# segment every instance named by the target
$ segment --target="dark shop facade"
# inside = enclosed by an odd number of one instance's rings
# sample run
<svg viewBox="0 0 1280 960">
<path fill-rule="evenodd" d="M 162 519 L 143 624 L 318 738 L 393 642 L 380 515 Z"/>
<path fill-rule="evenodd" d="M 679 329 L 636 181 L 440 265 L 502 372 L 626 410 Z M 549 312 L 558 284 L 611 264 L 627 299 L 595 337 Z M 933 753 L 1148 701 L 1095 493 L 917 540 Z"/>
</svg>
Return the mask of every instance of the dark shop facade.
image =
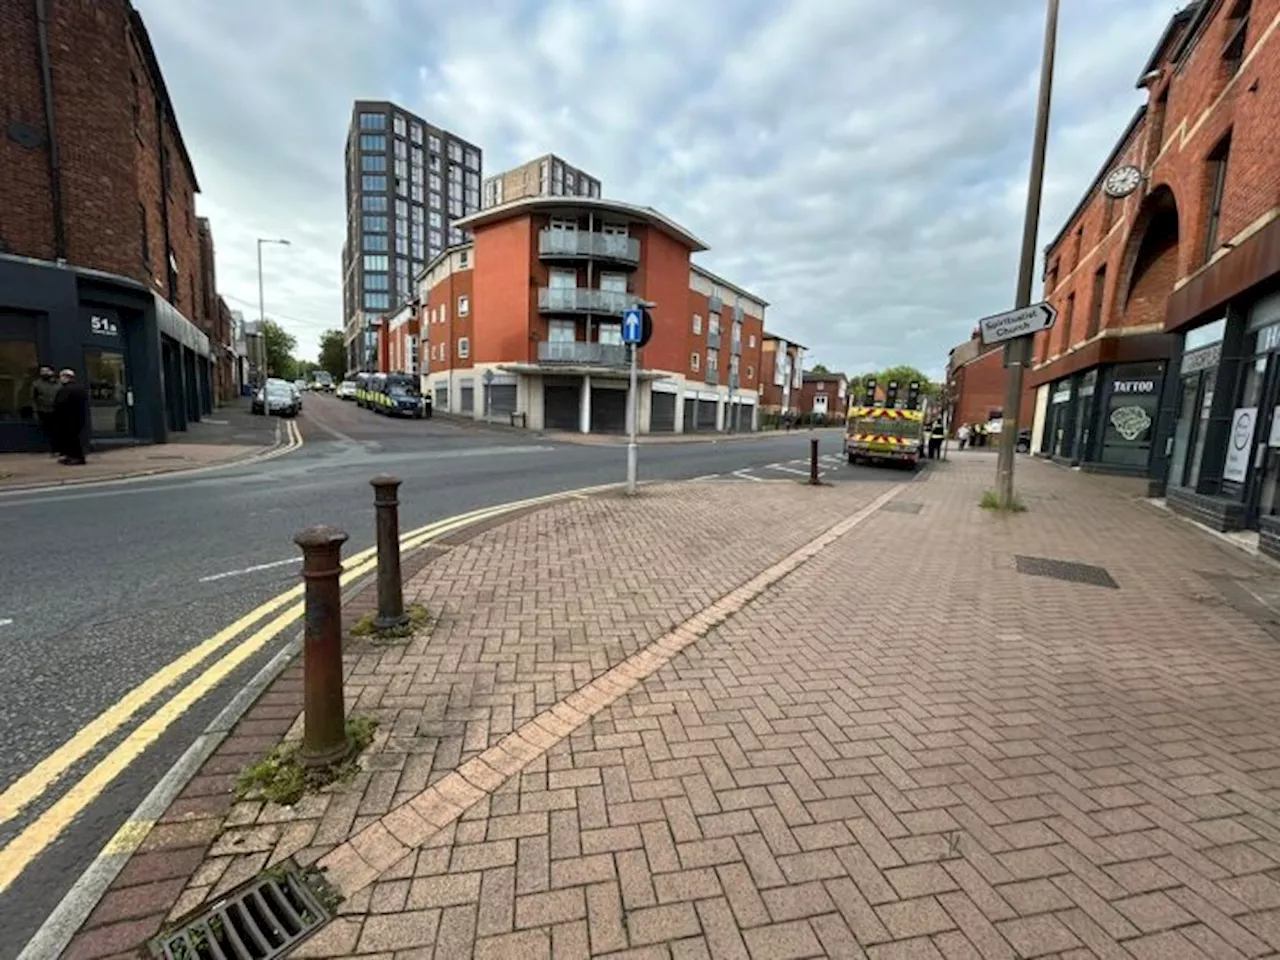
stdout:
<svg viewBox="0 0 1280 960">
<path fill-rule="evenodd" d="M 1221 531 L 1258 530 L 1260 550 L 1280 559 L 1280 223 L 1277 219 L 1192 278 L 1169 296 L 1166 328 L 1181 335 L 1182 347 L 1167 383 L 1174 418 L 1165 492 L 1170 508 Z"/>
<path fill-rule="evenodd" d="M 32 385 L 40 366 L 73 369 L 90 393 L 90 444 L 95 450 L 114 445 L 164 443 L 213 410 L 212 373 L 209 338 L 160 296 L 134 280 L 102 272 L 0 254 L 0 452 L 38 451 L 45 448 L 33 410 Z"/>
</svg>

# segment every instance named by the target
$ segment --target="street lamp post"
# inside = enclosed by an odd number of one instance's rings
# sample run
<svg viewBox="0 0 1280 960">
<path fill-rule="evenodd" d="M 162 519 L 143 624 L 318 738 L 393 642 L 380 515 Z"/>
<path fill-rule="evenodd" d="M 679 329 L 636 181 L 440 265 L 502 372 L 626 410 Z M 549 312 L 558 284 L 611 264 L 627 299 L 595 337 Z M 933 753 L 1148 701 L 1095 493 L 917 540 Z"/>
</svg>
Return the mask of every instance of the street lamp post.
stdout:
<svg viewBox="0 0 1280 960">
<path fill-rule="evenodd" d="M 263 244 L 273 244 L 287 246 L 291 245 L 289 240 L 281 238 L 257 238 L 257 259 L 260 313 L 259 318 L 259 334 L 261 345 L 261 365 L 263 385 L 265 391 L 265 383 L 268 373 L 268 360 L 265 333 L 265 306 L 263 264 Z M 269 412 L 266 409 L 266 398 L 264 392 L 264 414 Z"/>
<path fill-rule="evenodd" d="M 1015 305 L 1015 309 L 1027 308 L 1031 302 L 1035 249 L 1038 231 L 1050 108 L 1059 6 L 1059 0 L 1048 0 L 1038 102 Z M 1033 336 L 1023 336 L 1009 342 L 1005 349 L 1005 362 L 1008 374 L 997 468 L 997 494 L 999 506 L 1008 509 L 1014 504 L 1014 470 L 1025 366 L 1029 363 Z"/>
</svg>

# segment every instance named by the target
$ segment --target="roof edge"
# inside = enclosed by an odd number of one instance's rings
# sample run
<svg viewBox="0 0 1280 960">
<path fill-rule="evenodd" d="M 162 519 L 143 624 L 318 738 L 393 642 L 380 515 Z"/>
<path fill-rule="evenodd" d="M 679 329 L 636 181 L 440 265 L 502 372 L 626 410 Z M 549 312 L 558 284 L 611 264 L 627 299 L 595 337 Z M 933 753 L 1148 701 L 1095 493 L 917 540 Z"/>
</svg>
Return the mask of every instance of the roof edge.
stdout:
<svg viewBox="0 0 1280 960">
<path fill-rule="evenodd" d="M 717 284 L 732 290 L 736 293 L 749 299 L 766 309 L 770 303 L 758 295 L 729 281 L 698 264 L 691 262 L 691 269 Z"/>
<path fill-rule="evenodd" d="M 196 194 L 201 191 L 192 160 L 182 135 L 177 116 L 157 55 L 140 12 L 135 8 L 130 0 L 126 0 L 128 20 L 156 86 L 157 91 L 166 110 L 178 149 L 193 185 L 193 190 Z"/>
<path fill-rule="evenodd" d="M 685 228 L 652 207 L 641 206 L 604 198 L 576 197 L 539 197 L 522 198 L 486 208 L 453 221 L 454 226 L 469 229 L 522 215 L 532 214 L 542 210 L 574 206 L 584 209 L 618 213 L 642 220 L 668 234 L 690 248 L 691 253 L 704 252 L 710 249 L 708 245 Z"/>
</svg>

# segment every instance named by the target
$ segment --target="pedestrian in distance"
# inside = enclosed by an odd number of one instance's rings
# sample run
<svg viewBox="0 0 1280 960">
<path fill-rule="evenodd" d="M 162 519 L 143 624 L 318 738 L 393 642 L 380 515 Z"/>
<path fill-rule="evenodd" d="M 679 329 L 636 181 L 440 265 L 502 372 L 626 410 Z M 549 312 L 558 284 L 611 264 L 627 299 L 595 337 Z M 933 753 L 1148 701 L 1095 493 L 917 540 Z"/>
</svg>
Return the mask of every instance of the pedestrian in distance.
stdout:
<svg viewBox="0 0 1280 960">
<path fill-rule="evenodd" d="M 88 425 L 89 399 L 87 389 L 77 380 L 75 371 L 68 368 L 60 371 L 59 380 L 61 385 L 56 395 L 54 414 L 55 432 L 58 438 L 58 448 L 62 454 L 59 462 L 64 465 L 82 465 L 86 464 L 85 433 Z"/>
<path fill-rule="evenodd" d="M 55 400 L 61 386 L 53 368 L 45 365 L 39 368 L 38 376 L 33 382 L 31 391 L 33 408 L 42 433 L 50 446 L 50 453 L 54 456 L 61 456 L 63 452 L 59 447 L 54 421 Z"/>
<path fill-rule="evenodd" d="M 963 423 L 959 428 L 957 435 L 960 450 L 965 450 L 970 437 L 970 428 L 967 423 Z"/>
</svg>

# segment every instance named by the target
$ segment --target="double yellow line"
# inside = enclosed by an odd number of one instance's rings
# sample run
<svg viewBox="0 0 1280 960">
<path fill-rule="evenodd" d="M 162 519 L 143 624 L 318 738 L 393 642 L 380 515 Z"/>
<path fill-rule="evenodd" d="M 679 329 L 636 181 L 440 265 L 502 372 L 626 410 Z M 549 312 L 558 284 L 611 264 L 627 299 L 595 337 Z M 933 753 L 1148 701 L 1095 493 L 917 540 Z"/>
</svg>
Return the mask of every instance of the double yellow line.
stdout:
<svg viewBox="0 0 1280 960">
<path fill-rule="evenodd" d="M 48 848 L 87 807 L 192 705 L 302 616 L 303 585 L 298 585 L 269 600 L 166 665 L 107 709 L 0 794 L 0 825 L 16 818 L 21 811 L 44 795 L 68 770 L 126 724 L 151 701 L 270 614 L 278 614 L 231 648 L 175 693 L 24 830 L 0 850 L 0 893 L 4 892 L 30 864 Z M 410 550 L 468 526 L 532 506 L 609 489 L 615 484 L 610 484 L 512 502 L 451 517 L 406 533 L 401 538 L 401 550 Z M 345 587 L 376 569 L 376 547 L 370 547 L 346 558 L 341 581 Z"/>
</svg>

